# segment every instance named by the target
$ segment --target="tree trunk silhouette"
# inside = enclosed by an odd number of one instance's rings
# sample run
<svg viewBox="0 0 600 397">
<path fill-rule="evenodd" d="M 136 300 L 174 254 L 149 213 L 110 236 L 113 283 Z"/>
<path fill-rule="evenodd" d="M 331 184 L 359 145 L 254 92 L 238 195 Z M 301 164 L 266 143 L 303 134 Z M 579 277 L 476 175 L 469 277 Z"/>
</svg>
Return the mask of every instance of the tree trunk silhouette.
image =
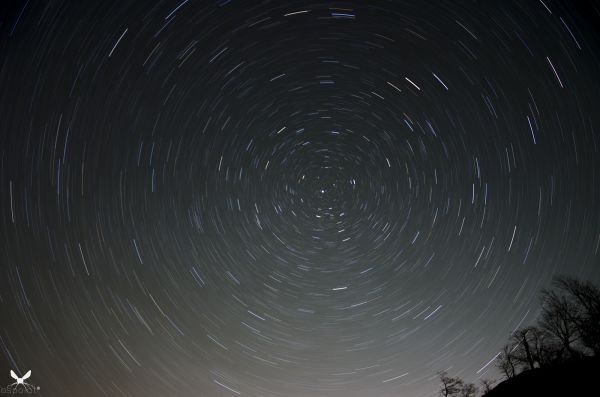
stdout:
<svg viewBox="0 0 600 397">
<path fill-rule="evenodd" d="M 529 344 L 527 338 L 527 332 L 526 330 L 522 333 L 521 338 L 521 340 L 523 344 L 526 355 L 527 361 L 529 365 L 530 369 L 534 369 L 534 360 L 533 360 Z"/>
</svg>

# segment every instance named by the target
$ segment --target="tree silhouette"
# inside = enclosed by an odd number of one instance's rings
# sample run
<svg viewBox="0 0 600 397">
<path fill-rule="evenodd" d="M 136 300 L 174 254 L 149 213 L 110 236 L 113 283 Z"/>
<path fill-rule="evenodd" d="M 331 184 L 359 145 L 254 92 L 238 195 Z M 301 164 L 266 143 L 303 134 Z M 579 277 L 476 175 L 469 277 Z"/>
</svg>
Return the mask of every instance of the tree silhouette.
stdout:
<svg viewBox="0 0 600 397">
<path fill-rule="evenodd" d="M 442 384 L 440 391 L 440 393 L 443 397 L 456 396 L 458 395 L 462 388 L 464 383 L 460 378 L 456 377 L 450 377 L 446 371 L 439 371 L 438 375 Z"/>
<path fill-rule="evenodd" d="M 527 365 L 530 369 L 535 369 L 535 363 L 534 356 L 530 342 L 534 342 L 535 343 L 532 337 L 534 333 L 534 327 L 527 327 L 519 329 L 512 334 L 511 340 L 515 346 L 517 346 L 513 354 L 519 363 Z"/>
<path fill-rule="evenodd" d="M 496 361 L 496 365 L 499 370 L 504 374 L 507 379 L 514 377 L 517 373 L 517 369 L 518 363 L 513 353 L 514 344 L 505 344 L 502 349 Z"/>
<path fill-rule="evenodd" d="M 438 375 L 442 384 L 442 386 L 440 390 L 440 394 L 444 397 L 475 397 L 478 391 L 478 389 L 474 384 L 470 383 L 465 383 L 461 378 L 457 377 L 450 377 L 446 371 L 439 371 Z"/>
<path fill-rule="evenodd" d="M 536 326 L 529 326 L 524 328 L 519 329 L 513 333 L 510 340 L 513 346 L 513 350 L 512 355 L 514 359 L 520 366 L 524 366 L 528 369 L 533 369 L 537 367 L 542 367 L 552 362 L 556 361 L 557 355 L 555 351 L 560 350 L 560 346 L 553 342 L 551 335 Z"/>
<path fill-rule="evenodd" d="M 478 391 L 478 389 L 474 384 L 470 383 L 464 383 L 459 392 L 460 397 L 475 397 Z"/>
<path fill-rule="evenodd" d="M 579 338 L 574 317 L 579 315 L 575 314 L 579 309 L 573 301 L 559 291 L 551 290 L 542 290 L 543 305 L 540 326 L 543 330 L 554 337 L 561 343 L 562 347 L 568 354 L 570 358 L 574 358 L 579 357 L 579 352 L 574 348 L 574 344 Z"/>
<path fill-rule="evenodd" d="M 579 336 L 581 344 L 592 352 L 596 356 L 600 356 L 600 288 L 591 283 L 586 281 L 582 281 L 566 276 L 561 276 L 555 278 L 553 283 L 558 292 L 556 293 L 562 295 L 564 299 L 570 302 L 572 311 L 569 318 Z"/>
<path fill-rule="evenodd" d="M 495 380 L 483 379 L 481 380 L 480 381 L 481 385 L 481 389 L 484 395 L 491 391 L 496 381 Z"/>
</svg>

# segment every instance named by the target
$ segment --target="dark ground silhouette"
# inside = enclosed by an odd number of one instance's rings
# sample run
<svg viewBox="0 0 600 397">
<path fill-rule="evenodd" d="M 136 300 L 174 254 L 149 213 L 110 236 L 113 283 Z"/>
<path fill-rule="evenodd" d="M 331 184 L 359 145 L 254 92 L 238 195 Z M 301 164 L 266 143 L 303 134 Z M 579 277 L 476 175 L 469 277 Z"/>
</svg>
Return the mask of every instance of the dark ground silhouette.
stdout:
<svg viewBox="0 0 600 397">
<path fill-rule="evenodd" d="M 596 357 L 585 357 L 579 360 L 525 371 L 496 385 L 491 391 L 483 396 L 488 397 L 494 397 L 545 396 L 563 396 L 567 397 L 596 396 L 600 394 L 600 388 L 598 384 L 598 378 L 600 378 L 600 359 Z"/>
</svg>

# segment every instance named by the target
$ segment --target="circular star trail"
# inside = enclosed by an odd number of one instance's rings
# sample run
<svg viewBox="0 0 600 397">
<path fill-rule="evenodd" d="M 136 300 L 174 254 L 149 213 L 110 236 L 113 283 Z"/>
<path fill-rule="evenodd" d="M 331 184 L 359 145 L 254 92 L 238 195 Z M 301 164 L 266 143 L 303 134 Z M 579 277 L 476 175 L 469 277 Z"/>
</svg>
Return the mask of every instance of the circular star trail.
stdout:
<svg viewBox="0 0 600 397">
<path fill-rule="evenodd" d="M 499 378 L 492 361 L 512 330 L 534 322 L 540 310 L 538 291 L 562 273 L 596 281 L 600 279 L 599 47 L 597 2 L 581 5 L 549 0 L 525 2 L 324 2 L 177 1 L 11 2 L 0 20 L 0 342 L 2 383 L 10 384 L 9 371 L 32 372 L 30 379 L 42 395 L 133 396 L 432 396 L 438 392 L 437 370 L 469 380 Z"/>
</svg>

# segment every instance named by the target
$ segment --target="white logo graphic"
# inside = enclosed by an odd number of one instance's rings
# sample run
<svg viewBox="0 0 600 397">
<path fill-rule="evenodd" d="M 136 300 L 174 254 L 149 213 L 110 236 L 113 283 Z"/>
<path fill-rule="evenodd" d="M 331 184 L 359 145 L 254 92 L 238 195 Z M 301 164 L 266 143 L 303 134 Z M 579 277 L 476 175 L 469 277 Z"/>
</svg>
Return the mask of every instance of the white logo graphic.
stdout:
<svg viewBox="0 0 600 397">
<path fill-rule="evenodd" d="M 21 378 L 11 369 L 10 376 L 16 381 L 9 385 L 0 389 L 0 394 L 35 394 L 40 390 L 40 386 L 35 386 L 25 381 L 31 376 L 32 371 L 30 370 L 25 373 Z"/>
<path fill-rule="evenodd" d="M 11 377 L 17 381 L 10 385 L 22 385 L 31 386 L 29 383 L 25 382 L 23 381 L 31 376 L 31 370 L 30 370 L 22 377 L 21 378 L 17 376 L 15 372 L 12 369 L 10 372 Z"/>
</svg>

